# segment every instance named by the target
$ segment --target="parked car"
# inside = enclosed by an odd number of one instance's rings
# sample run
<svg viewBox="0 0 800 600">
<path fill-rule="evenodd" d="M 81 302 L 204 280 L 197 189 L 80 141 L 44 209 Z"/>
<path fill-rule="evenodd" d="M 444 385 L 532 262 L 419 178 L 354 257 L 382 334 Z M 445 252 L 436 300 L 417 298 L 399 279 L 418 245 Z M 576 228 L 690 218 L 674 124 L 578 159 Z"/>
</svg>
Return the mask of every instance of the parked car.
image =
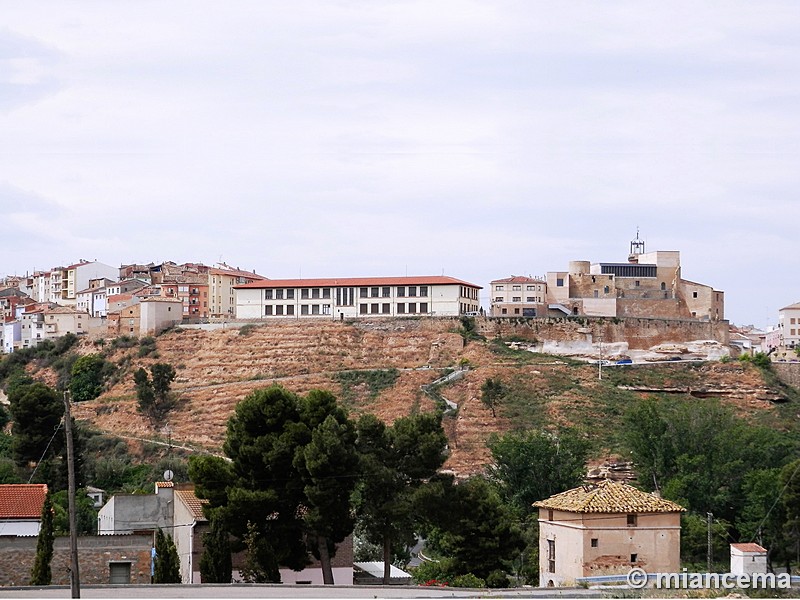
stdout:
<svg viewBox="0 0 800 600">
<path fill-rule="evenodd" d="M 632 359 L 628 358 L 622 358 L 624 359 L 617 360 L 616 363 L 618 365 L 622 365 L 631 364 L 633 363 Z"/>
<path fill-rule="evenodd" d="M 672 355 L 674 356 L 671 356 L 666 360 L 671 361 L 678 361 L 682 360 L 682 357 L 677 355 Z"/>
</svg>

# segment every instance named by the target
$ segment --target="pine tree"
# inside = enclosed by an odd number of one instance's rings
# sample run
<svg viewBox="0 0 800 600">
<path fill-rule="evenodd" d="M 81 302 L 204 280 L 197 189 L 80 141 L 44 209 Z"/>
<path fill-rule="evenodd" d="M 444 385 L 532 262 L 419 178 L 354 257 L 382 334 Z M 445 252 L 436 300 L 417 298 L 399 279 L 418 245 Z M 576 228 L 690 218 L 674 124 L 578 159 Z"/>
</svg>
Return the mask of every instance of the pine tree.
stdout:
<svg viewBox="0 0 800 600">
<path fill-rule="evenodd" d="M 38 536 L 37 547 L 35 559 L 31 574 L 30 585 L 50 585 L 51 581 L 51 568 L 50 564 L 53 556 L 54 533 L 53 510 L 51 496 L 48 490 L 43 504 L 41 516 L 41 524 Z"/>
<path fill-rule="evenodd" d="M 232 563 L 231 550 L 228 531 L 224 524 L 223 519 L 215 513 L 211 518 L 210 530 L 202 536 L 204 549 L 200 562 L 200 575 L 203 583 L 231 583 Z"/>
<path fill-rule="evenodd" d="M 156 558 L 154 568 L 154 583 L 181 583 L 180 567 L 179 560 L 176 548 L 172 538 L 164 534 L 159 527 L 156 537 Z"/>
</svg>

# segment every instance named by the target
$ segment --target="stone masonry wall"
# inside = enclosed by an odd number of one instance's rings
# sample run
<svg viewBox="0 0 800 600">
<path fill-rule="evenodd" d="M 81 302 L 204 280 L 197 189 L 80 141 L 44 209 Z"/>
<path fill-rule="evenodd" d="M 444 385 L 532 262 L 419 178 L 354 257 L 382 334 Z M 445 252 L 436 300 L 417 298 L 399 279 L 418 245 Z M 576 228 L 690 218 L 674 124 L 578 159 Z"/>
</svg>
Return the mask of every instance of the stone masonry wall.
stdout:
<svg viewBox="0 0 800 600">
<path fill-rule="evenodd" d="M 772 367 L 776 374 L 777 374 L 781 381 L 793 387 L 800 389 L 800 363 L 785 363 L 773 362 Z"/>
<path fill-rule="evenodd" d="M 150 552 L 153 540 L 151 535 L 105 535 L 103 536 L 83 536 L 78 538 L 78 554 L 81 584 L 109 584 L 109 562 L 114 561 L 131 561 L 131 583 L 150 583 Z M 0 540 L 0 586 L 13 586 L 28 585 L 36 552 L 37 538 L 2 536 Z M 54 542 L 54 553 L 51 563 L 52 585 L 69 585 L 70 550 L 68 537 L 57 537 Z"/>
<path fill-rule="evenodd" d="M 715 340 L 725 345 L 729 342 L 729 323 L 725 321 L 697 321 L 670 319 L 565 317 L 561 318 L 531 319 L 512 319 L 493 318 L 476 320 L 476 326 L 482 334 L 491 339 L 495 337 L 558 341 L 603 341 L 604 343 L 627 342 L 631 349 L 648 349 L 656 345 L 666 343 L 681 343 L 699 340 Z"/>
</svg>

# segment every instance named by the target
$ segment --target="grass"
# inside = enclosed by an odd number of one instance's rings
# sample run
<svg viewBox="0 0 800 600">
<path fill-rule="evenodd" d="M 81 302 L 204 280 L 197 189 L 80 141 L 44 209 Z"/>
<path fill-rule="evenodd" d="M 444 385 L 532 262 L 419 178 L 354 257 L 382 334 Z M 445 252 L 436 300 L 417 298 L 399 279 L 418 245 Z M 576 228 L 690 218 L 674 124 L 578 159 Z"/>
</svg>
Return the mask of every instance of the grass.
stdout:
<svg viewBox="0 0 800 600">
<path fill-rule="evenodd" d="M 341 371 L 335 374 L 335 378 L 342 387 L 342 400 L 346 403 L 353 403 L 359 394 L 357 389 L 365 387 L 368 399 L 374 399 L 384 390 L 393 387 L 399 377 L 399 372 L 396 368 L 381 370 L 349 371 Z"/>
</svg>

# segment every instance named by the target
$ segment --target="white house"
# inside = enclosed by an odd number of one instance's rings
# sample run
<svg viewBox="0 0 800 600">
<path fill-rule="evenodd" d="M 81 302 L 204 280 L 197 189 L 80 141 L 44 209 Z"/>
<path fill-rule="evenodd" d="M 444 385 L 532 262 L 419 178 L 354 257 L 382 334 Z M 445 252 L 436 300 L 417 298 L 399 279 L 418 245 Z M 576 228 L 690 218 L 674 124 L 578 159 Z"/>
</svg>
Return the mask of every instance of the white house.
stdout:
<svg viewBox="0 0 800 600">
<path fill-rule="evenodd" d="M 41 525 L 41 514 L 48 488 L 46 484 L 1 484 L 0 489 L 0 536 L 37 536 Z"/>
<path fill-rule="evenodd" d="M 800 345 L 800 302 L 783 307 L 779 311 L 779 319 L 778 328 L 781 334 L 781 345 L 785 347 L 793 348 Z"/>
<path fill-rule="evenodd" d="M 730 545 L 730 559 L 731 563 L 730 572 L 737 575 L 744 574 L 767 573 L 767 550 L 756 543 L 735 543 Z"/>
<path fill-rule="evenodd" d="M 384 277 L 264 280 L 235 287 L 236 317 L 240 319 L 299 318 L 322 317 L 337 319 L 361 317 L 436 316 L 456 316 L 479 311 L 479 286 L 447 276 L 416 276 L 412 277 Z"/>
</svg>

